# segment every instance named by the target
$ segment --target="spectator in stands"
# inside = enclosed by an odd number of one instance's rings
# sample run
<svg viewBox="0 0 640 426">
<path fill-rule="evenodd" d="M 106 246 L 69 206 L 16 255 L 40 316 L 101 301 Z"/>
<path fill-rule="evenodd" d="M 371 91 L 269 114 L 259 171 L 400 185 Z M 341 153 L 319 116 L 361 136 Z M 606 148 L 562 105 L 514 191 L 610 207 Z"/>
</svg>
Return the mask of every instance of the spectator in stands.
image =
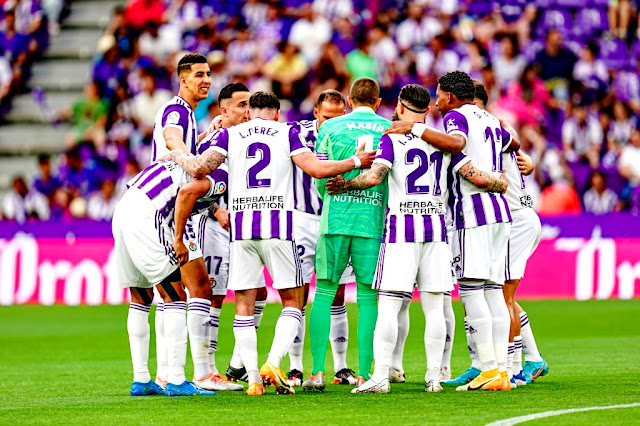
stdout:
<svg viewBox="0 0 640 426">
<path fill-rule="evenodd" d="M 535 61 L 539 66 L 540 72 L 540 76 L 545 82 L 548 88 L 553 92 L 554 96 L 561 98 L 566 98 L 569 85 L 572 78 L 572 74 L 574 66 L 577 61 L 576 55 L 570 50 L 563 46 L 563 38 L 562 34 L 558 29 L 552 28 L 547 31 L 545 39 L 545 46 L 536 56 Z"/>
<path fill-rule="evenodd" d="M 607 134 L 607 151 L 615 151 L 618 155 L 629 142 L 632 132 L 637 126 L 637 118 L 632 115 L 632 111 L 628 104 L 619 100 L 616 100 L 613 105 L 613 120 L 610 124 Z"/>
<path fill-rule="evenodd" d="M 518 41 L 516 36 L 512 34 L 506 34 L 501 36 L 500 47 L 500 51 L 492 58 L 492 62 L 497 82 L 499 86 L 505 88 L 514 81 L 519 79 L 526 65 L 526 59 L 520 54 Z"/>
<path fill-rule="evenodd" d="M 99 90 L 100 97 L 111 100 L 114 95 L 117 86 L 123 82 L 126 78 L 127 71 L 122 62 L 119 50 L 116 44 L 116 40 L 114 36 L 107 35 L 101 37 L 98 42 L 97 47 L 98 52 L 102 54 L 94 66 L 92 74 L 92 80 L 96 83 Z"/>
<path fill-rule="evenodd" d="M 630 143 L 622 149 L 619 160 L 619 171 L 621 175 L 629 181 L 628 186 L 625 191 L 626 198 L 630 195 L 631 191 L 640 186 L 640 127 L 636 127 L 631 134 Z"/>
<path fill-rule="evenodd" d="M 258 25 L 253 33 L 254 39 L 258 41 L 265 61 L 268 61 L 278 53 L 278 46 L 283 39 L 284 25 L 279 5 L 275 4 L 269 4 L 267 10 L 266 20 Z"/>
<path fill-rule="evenodd" d="M 13 72 L 11 68 L 11 64 L 9 62 L 4 56 L 0 56 L 0 122 L 2 121 L 2 117 L 7 114 L 10 108 L 10 98 L 13 79 Z"/>
<path fill-rule="evenodd" d="M 263 71 L 264 75 L 271 80 L 272 88 L 273 92 L 280 98 L 287 99 L 293 102 L 295 108 L 297 109 L 302 101 L 306 96 L 306 77 L 308 70 L 307 64 L 295 45 L 288 42 L 281 42 L 280 52 L 275 56 L 264 66 Z"/>
<path fill-rule="evenodd" d="M 48 220 L 50 216 L 50 211 L 47 199 L 44 195 L 36 191 L 30 191 L 22 176 L 17 176 L 13 179 L 12 186 L 12 190 L 4 196 L 2 205 L 3 215 L 6 219 L 15 221 L 19 223 L 23 223 L 30 219 Z"/>
<path fill-rule="evenodd" d="M 604 137 L 602 128 L 597 117 L 589 114 L 585 103 L 581 101 L 574 105 L 572 113 L 565 121 L 562 128 L 562 136 L 564 153 L 565 157 L 569 163 L 579 162 L 588 164 L 594 169 L 598 167 L 600 150 L 602 146 Z"/>
<path fill-rule="evenodd" d="M 153 58 L 155 65 L 163 66 L 169 63 L 171 56 L 177 53 L 181 47 L 181 34 L 175 32 L 176 28 L 166 24 L 161 26 L 155 22 L 148 22 L 143 26 L 142 33 L 139 38 L 138 43 L 139 55 Z"/>
<path fill-rule="evenodd" d="M 57 35 L 60 30 L 60 22 L 61 14 L 64 8 L 64 0 L 42 0 L 41 4 L 48 21 L 48 30 L 51 35 Z"/>
<path fill-rule="evenodd" d="M 51 201 L 56 188 L 62 186 L 62 182 L 57 177 L 52 174 L 50 156 L 46 154 L 42 154 L 38 156 L 39 175 L 34 180 L 33 186 L 35 190 L 44 195 Z"/>
<path fill-rule="evenodd" d="M 356 49 L 356 32 L 352 23 L 348 18 L 339 18 L 335 21 L 334 30 L 331 40 L 340 51 L 343 56 L 345 56 L 352 51 Z"/>
<path fill-rule="evenodd" d="M 422 50 L 416 54 L 416 72 L 420 82 L 428 88 L 434 93 L 437 85 L 437 81 L 439 77 L 449 72 L 457 70 L 459 66 L 459 59 L 458 54 L 449 48 L 451 39 L 449 35 L 441 34 L 434 37 L 429 44 L 430 49 Z"/>
<path fill-rule="evenodd" d="M 615 36 L 621 38 L 626 38 L 629 30 L 630 24 L 635 15 L 633 0 L 616 0 L 614 1 L 609 1 L 608 15 L 610 32 Z"/>
<path fill-rule="evenodd" d="M 376 80 L 381 88 L 381 96 L 384 100 L 393 102 L 397 97 L 397 89 L 395 88 L 396 78 L 396 64 L 398 60 L 398 51 L 394 42 L 389 36 L 387 27 L 384 24 L 378 23 L 369 31 L 368 35 L 370 42 L 370 53 L 377 63 L 377 75 Z"/>
<path fill-rule="evenodd" d="M 116 39 L 116 44 L 122 56 L 130 56 L 134 54 L 136 38 L 136 34 L 133 34 L 131 27 L 127 23 L 125 16 L 125 8 L 121 6 L 116 6 L 113 11 L 111 20 L 103 35 L 104 36 L 112 36 Z"/>
<path fill-rule="evenodd" d="M 100 190 L 90 196 L 87 203 L 87 208 L 86 212 L 88 217 L 95 220 L 111 220 L 118 198 L 115 189 L 115 184 L 113 180 L 109 179 L 105 179 L 100 186 Z"/>
<path fill-rule="evenodd" d="M 132 104 L 133 108 L 133 117 L 143 138 L 149 139 L 152 134 L 156 114 L 160 107 L 172 98 L 172 94 L 168 90 L 156 88 L 156 79 L 153 74 L 149 72 L 145 72 L 142 77 L 143 87 L 143 91 L 134 96 Z"/>
<path fill-rule="evenodd" d="M 158 26 L 164 22 L 165 5 L 162 0 L 130 0 L 127 4 L 125 10 L 125 21 L 135 29 L 140 30 L 148 23 L 154 23 Z"/>
<path fill-rule="evenodd" d="M 100 98 L 98 85 L 94 82 L 89 82 L 85 87 L 83 96 L 77 99 L 71 107 L 65 110 L 60 114 L 62 119 L 70 120 L 72 128 L 66 139 L 67 146 L 72 146 L 83 141 L 90 141 L 97 146 L 103 146 L 106 136 L 106 124 L 109 107 L 108 103 L 104 100 Z"/>
<path fill-rule="evenodd" d="M 119 178 L 116 183 L 115 189 L 116 193 L 116 197 L 119 199 L 124 194 L 127 189 L 127 183 L 141 171 L 141 169 L 138 163 L 135 158 L 129 157 L 126 162 L 124 172 Z"/>
<path fill-rule="evenodd" d="M 359 78 L 366 77 L 376 79 L 378 74 L 377 63 L 376 59 L 370 54 L 370 43 L 368 37 L 362 33 L 356 40 L 357 48 L 346 55 L 345 62 L 347 71 L 350 77 L 352 82 Z"/>
<path fill-rule="evenodd" d="M 354 8 L 352 0 L 313 0 L 312 7 L 314 12 L 327 18 L 332 22 L 340 18 L 352 18 L 354 15 Z"/>
<path fill-rule="evenodd" d="M 13 91 L 14 91 L 23 85 L 28 71 L 31 41 L 27 34 L 19 32 L 16 27 L 15 11 L 9 10 L 4 13 L 4 18 L 0 32 L 0 49 L 3 55 L 8 61 L 11 67 L 12 73 L 12 80 L 14 84 Z"/>
<path fill-rule="evenodd" d="M 584 211 L 586 212 L 600 215 L 613 212 L 618 208 L 618 197 L 615 192 L 608 188 L 606 183 L 606 179 L 603 173 L 595 170 L 590 177 L 590 188 L 585 193 L 583 197 Z"/>
<path fill-rule="evenodd" d="M 577 192 L 572 186 L 565 183 L 554 183 L 542 190 L 540 197 L 539 208 L 538 212 L 542 216 L 553 216 L 569 214 L 578 214 L 582 211 L 581 206 L 580 199 Z"/>
<path fill-rule="evenodd" d="M 258 42 L 252 39 L 249 28 L 241 24 L 236 27 L 237 32 L 236 39 L 229 44 L 226 55 L 227 63 L 227 68 L 230 74 L 239 78 L 245 81 L 253 77 L 259 73 L 263 64 L 262 59 L 262 53 L 260 50 Z"/>
<path fill-rule="evenodd" d="M 320 93 L 325 90 L 330 89 L 341 91 L 345 88 L 349 78 L 346 67 L 345 59 L 340 52 L 336 45 L 331 42 L 329 42 L 324 45 L 320 59 L 312 69 L 310 74 L 313 76 L 309 88 L 309 92 L 303 106 L 305 112 L 311 112 Z"/>
<path fill-rule="evenodd" d="M 30 38 L 29 49 L 30 55 L 39 55 L 43 53 L 48 46 L 49 40 L 49 32 L 46 24 L 46 20 L 39 1 L 37 0 L 11 0 L 5 3 L 5 9 L 14 9 L 16 21 L 16 28 L 18 32 L 26 35 Z"/>
<path fill-rule="evenodd" d="M 253 30 L 266 21 L 268 12 L 268 5 L 258 0 L 245 0 L 243 5 L 241 9 L 241 13 L 244 21 L 251 30 Z"/>
<path fill-rule="evenodd" d="M 89 169 L 86 165 L 81 153 L 80 147 L 75 146 L 65 152 L 65 163 L 60 169 L 59 177 L 65 188 L 72 198 L 83 197 L 87 195 L 96 189 L 97 185 L 95 185 L 96 174 L 94 170 Z"/>
<path fill-rule="evenodd" d="M 443 32 L 442 26 L 438 20 L 424 13 L 423 7 L 416 1 L 411 1 L 407 7 L 407 18 L 397 26 L 395 35 L 398 47 L 402 53 L 417 47 L 423 46 L 430 42 L 433 37 Z"/>
<path fill-rule="evenodd" d="M 507 111 L 514 116 L 520 126 L 528 125 L 535 126 L 543 122 L 550 99 L 549 93 L 543 82 L 538 76 L 538 72 L 537 67 L 533 64 L 529 64 L 524 69 L 519 79 L 511 83 L 507 88 L 506 95 L 498 100 L 496 107 L 501 111 Z"/>
<path fill-rule="evenodd" d="M 587 43 L 581 52 L 580 57 L 573 70 L 573 78 L 583 84 L 587 92 L 587 95 L 594 100 L 601 98 L 604 94 L 609 81 L 609 73 L 606 65 L 602 60 L 598 58 L 600 50 L 597 42 L 592 40 Z"/>
<path fill-rule="evenodd" d="M 302 16 L 292 25 L 289 37 L 289 42 L 297 46 L 307 62 L 312 67 L 320 57 L 322 46 L 331 39 L 332 29 L 330 22 L 327 18 L 315 12 L 310 4 L 307 3 L 302 6 L 300 14 Z"/>
<path fill-rule="evenodd" d="M 459 62 L 459 69 L 467 73 L 474 79 L 478 79 L 482 78 L 482 72 L 483 70 L 489 62 L 488 56 L 488 52 L 480 42 L 476 40 L 471 40 L 467 45 L 466 56 Z"/>
</svg>

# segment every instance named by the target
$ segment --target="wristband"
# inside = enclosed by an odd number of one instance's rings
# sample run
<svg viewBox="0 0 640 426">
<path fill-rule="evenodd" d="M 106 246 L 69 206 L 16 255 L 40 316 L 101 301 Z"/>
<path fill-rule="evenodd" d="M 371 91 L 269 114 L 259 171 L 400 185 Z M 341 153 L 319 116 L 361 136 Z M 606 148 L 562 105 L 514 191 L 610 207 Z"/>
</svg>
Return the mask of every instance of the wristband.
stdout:
<svg viewBox="0 0 640 426">
<path fill-rule="evenodd" d="M 413 127 L 412 125 L 411 133 L 416 136 L 416 137 L 421 138 L 424 132 L 429 126 L 423 123 L 414 123 Z"/>
<path fill-rule="evenodd" d="M 358 155 L 354 155 L 350 157 L 354 162 L 355 164 L 355 169 L 359 169 L 360 168 L 362 164 L 360 160 L 357 156 Z"/>
</svg>

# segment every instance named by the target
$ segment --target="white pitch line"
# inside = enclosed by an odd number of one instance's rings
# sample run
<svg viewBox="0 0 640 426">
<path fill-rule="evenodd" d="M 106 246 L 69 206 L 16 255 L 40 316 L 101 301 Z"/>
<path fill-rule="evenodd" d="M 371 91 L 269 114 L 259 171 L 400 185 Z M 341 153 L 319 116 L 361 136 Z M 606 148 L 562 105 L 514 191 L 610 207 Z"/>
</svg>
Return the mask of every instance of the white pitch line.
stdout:
<svg viewBox="0 0 640 426">
<path fill-rule="evenodd" d="M 486 425 L 487 426 L 510 426 L 529 421 L 543 418 L 550 417 L 572 413 L 599 410 L 640 407 L 640 403 L 632 403 L 630 404 L 626 404 L 606 406 L 597 406 L 560 410 L 550 411 L 527 415 L 505 419 L 493 422 Z"/>
</svg>

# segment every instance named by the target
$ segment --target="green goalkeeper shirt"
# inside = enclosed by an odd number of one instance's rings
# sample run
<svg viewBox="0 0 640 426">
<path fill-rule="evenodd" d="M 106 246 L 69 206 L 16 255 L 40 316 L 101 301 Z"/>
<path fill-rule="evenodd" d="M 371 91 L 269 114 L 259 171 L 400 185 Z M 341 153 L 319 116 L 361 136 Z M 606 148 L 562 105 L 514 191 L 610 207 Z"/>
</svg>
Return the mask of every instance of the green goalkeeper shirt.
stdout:
<svg viewBox="0 0 640 426">
<path fill-rule="evenodd" d="M 385 209 L 387 205 L 388 189 L 387 178 L 381 184 L 366 190 L 353 190 L 342 194 L 330 195 L 326 192 L 326 179 L 316 179 L 316 185 L 323 203 L 320 227 L 320 234 L 343 235 L 381 239 L 383 230 Z M 365 151 L 377 150 L 383 132 L 392 122 L 379 116 L 370 107 L 359 107 L 346 115 L 330 119 L 323 123 L 319 130 L 318 139 L 316 150 L 318 158 L 332 160 L 344 160 L 355 154 L 357 147 L 365 142 Z M 356 169 L 343 174 L 346 179 L 355 178 L 362 170 Z"/>
</svg>

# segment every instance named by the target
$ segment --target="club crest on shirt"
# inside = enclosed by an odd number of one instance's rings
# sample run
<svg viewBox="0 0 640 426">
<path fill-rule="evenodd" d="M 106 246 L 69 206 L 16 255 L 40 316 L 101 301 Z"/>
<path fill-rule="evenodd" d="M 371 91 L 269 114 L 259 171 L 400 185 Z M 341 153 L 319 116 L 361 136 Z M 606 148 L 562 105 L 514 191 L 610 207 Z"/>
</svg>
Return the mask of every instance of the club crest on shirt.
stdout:
<svg viewBox="0 0 640 426">
<path fill-rule="evenodd" d="M 190 242 L 189 243 L 189 250 L 192 251 L 196 251 L 197 247 L 195 243 L 192 241 Z"/>
<path fill-rule="evenodd" d="M 451 118 L 447 122 L 447 130 L 451 130 L 458 129 L 459 127 L 455 121 L 455 120 Z"/>
<path fill-rule="evenodd" d="M 178 123 L 180 118 L 180 114 L 176 111 L 172 111 L 174 112 L 169 113 L 167 117 L 167 124 L 176 124 Z"/>
</svg>

